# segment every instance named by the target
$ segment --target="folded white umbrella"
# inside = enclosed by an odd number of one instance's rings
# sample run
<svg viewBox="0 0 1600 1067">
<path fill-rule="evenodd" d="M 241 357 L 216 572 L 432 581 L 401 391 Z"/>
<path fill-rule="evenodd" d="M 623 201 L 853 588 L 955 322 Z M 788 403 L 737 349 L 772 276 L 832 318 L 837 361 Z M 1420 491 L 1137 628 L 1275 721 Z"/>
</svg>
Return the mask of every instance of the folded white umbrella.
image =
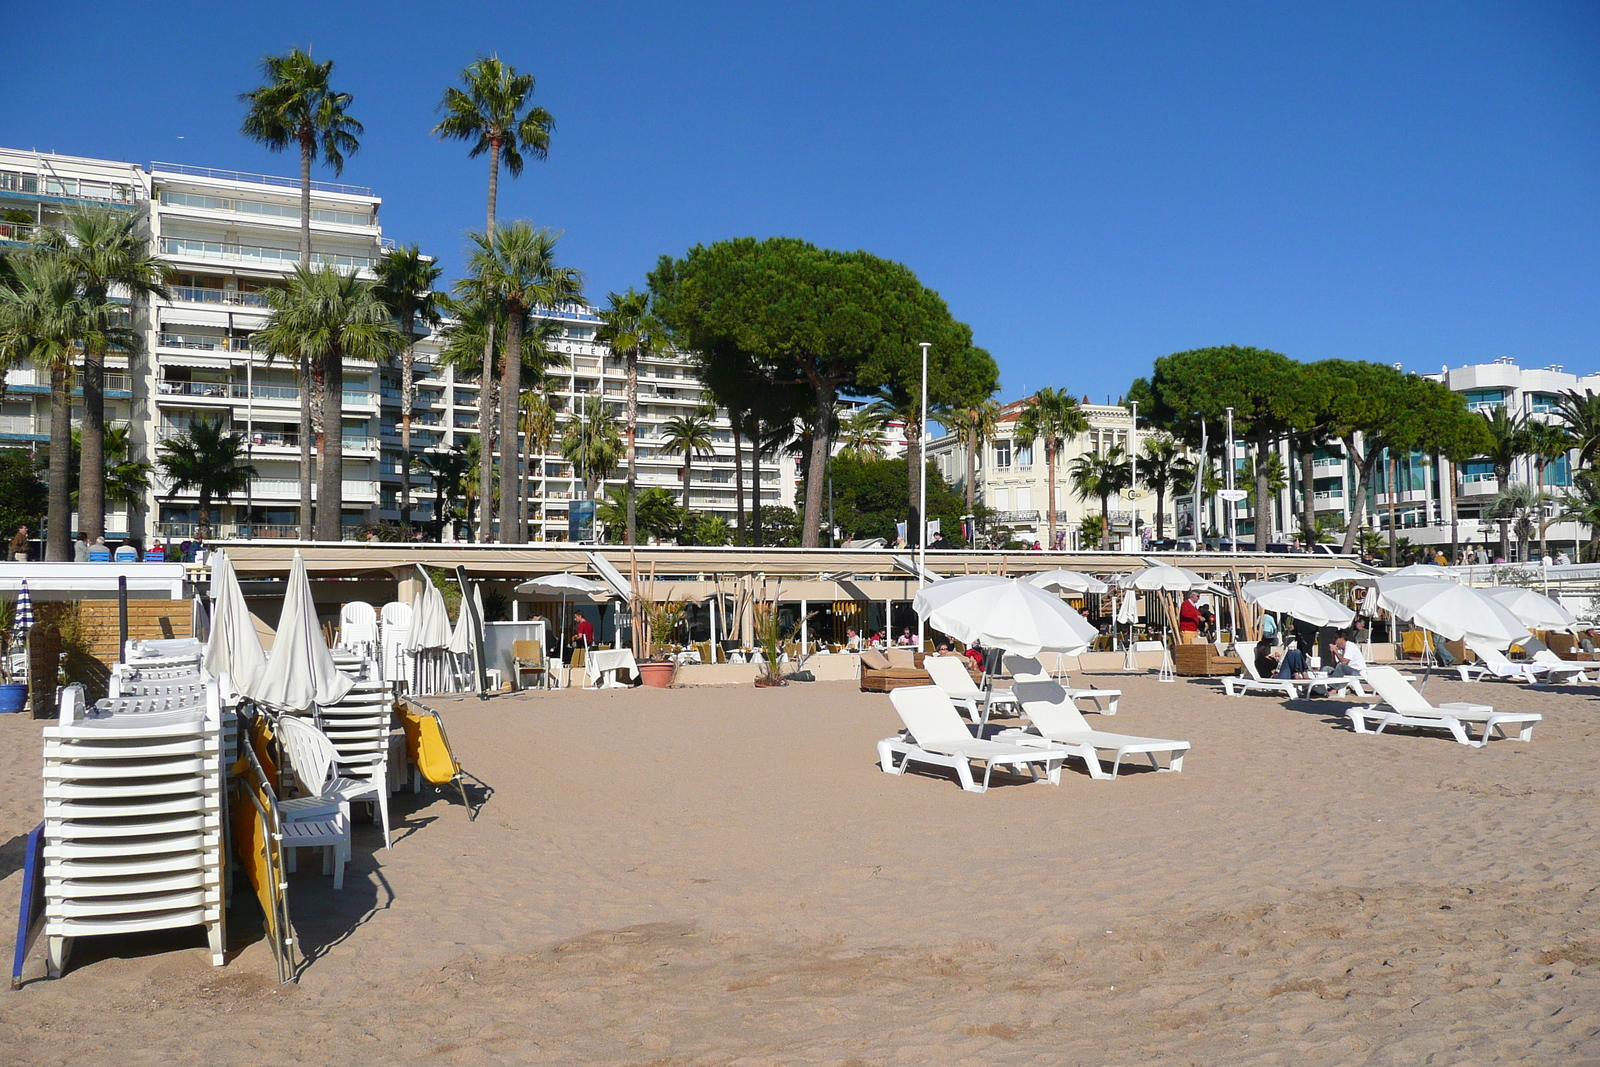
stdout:
<svg viewBox="0 0 1600 1067">
<path fill-rule="evenodd" d="M 273 646 L 260 678 L 248 688 L 240 688 L 243 695 L 281 710 L 305 712 L 314 704 L 331 705 L 344 698 L 355 681 L 336 667 L 321 630 L 301 553 L 296 549 Z"/>
<path fill-rule="evenodd" d="M 1477 590 L 1451 581 L 1433 578 L 1385 576 L 1376 581 L 1376 597 L 1378 604 L 1399 618 L 1436 633 L 1451 641 L 1469 637 L 1486 641 L 1501 649 L 1531 636 L 1527 628 L 1506 606 Z"/>
<path fill-rule="evenodd" d="M 995 576 L 963 576 L 933 583 L 925 587 L 912 602 L 915 610 L 931 626 L 963 642 L 1001 648 L 1018 655 L 1033 656 L 1044 650 L 1078 655 L 1099 635 L 1097 630 L 1061 599 L 1027 582 Z"/>
<path fill-rule="evenodd" d="M 410 652 L 444 648 L 450 641 L 451 633 L 447 607 L 442 594 L 419 565 L 420 583 L 412 601 L 412 623 L 407 633 L 405 646 Z"/>
<path fill-rule="evenodd" d="M 1530 629 L 1564 631 L 1573 631 L 1578 624 L 1574 616 L 1557 601 L 1533 590 L 1519 587 L 1503 586 L 1480 591 L 1486 596 L 1502 604 L 1521 622 Z"/>
<path fill-rule="evenodd" d="M 1333 568 L 1315 574 L 1303 575 L 1298 580 L 1303 584 L 1320 587 L 1348 581 L 1369 584 L 1378 576 L 1350 568 Z"/>
<path fill-rule="evenodd" d="M 1213 584 L 1192 571 L 1169 564 L 1157 564 L 1123 576 L 1117 580 L 1118 587 L 1125 589 L 1135 589 L 1143 591 L 1200 592 L 1212 592 L 1230 596 L 1227 590 Z"/>
<path fill-rule="evenodd" d="M 226 552 L 219 552 L 213 559 L 211 570 L 211 593 L 214 603 L 210 633 L 203 659 L 204 670 L 213 678 L 220 679 L 225 675 L 229 678 L 233 696 L 244 692 L 258 681 L 266 665 L 266 657 L 231 561 Z"/>
<path fill-rule="evenodd" d="M 1029 576 L 1025 579 L 1028 583 L 1047 590 L 1087 593 L 1105 593 L 1109 587 L 1105 582 L 1080 572 L 1058 568 Z"/>
<path fill-rule="evenodd" d="M 472 626 L 468 611 L 464 608 L 459 612 L 456 623 L 449 636 L 448 651 L 460 655 L 475 654 L 477 646 L 476 629 Z M 483 618 L 483 606 L 479 584 L 473 584 L 473 603 L 479 618 Z"/>
<path fill-rule="evenodd" d="M 1139 614 L 1138 597 L 1134 591 L 1130 590 L 1123 593 L 1121 602 L 1114 617 L 1116 622 L 1130 625 L 1138 623 Z"/>
<path fill-rule="evenodd" d="M 1244 599 L 1266 610 L 1286 613 L 1303 622 L 1320 627 L 1346 627 L 1354 620 L 1354 611 L 1318 590 L 1307 585 L 1287 582 L 1253 581 L 1244 584 L 1241 591 Z"/>
</svg>

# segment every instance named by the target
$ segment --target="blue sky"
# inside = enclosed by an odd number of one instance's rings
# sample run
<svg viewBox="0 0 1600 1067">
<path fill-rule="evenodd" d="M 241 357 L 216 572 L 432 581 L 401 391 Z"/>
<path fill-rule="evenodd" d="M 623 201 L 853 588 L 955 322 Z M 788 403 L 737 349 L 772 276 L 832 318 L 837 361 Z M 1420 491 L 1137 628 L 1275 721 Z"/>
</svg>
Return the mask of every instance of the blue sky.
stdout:
<svg viewBox="0 0 1600 1067">
<path fill-rule="evenodd" d="M 428 135 L 441 92 L 478 53 L 492 51 L 538 77 L 537 98 L 558 120 L 549 159 L 501 186 L 500 213 L 562 230 L 564 260 L 586 271 L 592 300 L 641 281 L 658 256 L 728 236 L 785 234 L 902 260 L 941 293 L 1000 362 L 1007 400 L 1051 383 L 1102 401 L 1169 352 L 1228 342 L 1272 348 L 1301 359 L 1363 357 L 1425 370 L 1506 356 L 1585 373 L 1600 367 L 1600 6 L 1579 3 L 1253 4 L 340 4 L 25 4 L 9 12 L 0 144 L 144 162 L 160 160 L 292 175 L 297 164 L 240 138 L 238 93 L 256 84 L 259 57 L 297 44 L 329 59 L 368 132 L 344 176 L 383 195 L 385 233 L 433 253 L 458 272 L 464 228 L 482 225 L 487 165 Z"/>
</svg>

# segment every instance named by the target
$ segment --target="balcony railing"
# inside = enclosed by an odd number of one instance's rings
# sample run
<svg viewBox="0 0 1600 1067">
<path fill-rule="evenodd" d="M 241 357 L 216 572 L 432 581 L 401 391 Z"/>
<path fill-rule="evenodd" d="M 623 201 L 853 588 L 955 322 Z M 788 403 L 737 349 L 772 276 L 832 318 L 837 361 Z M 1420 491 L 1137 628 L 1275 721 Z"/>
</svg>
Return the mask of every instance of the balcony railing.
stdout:
<svg viewBox="0 0 1600 1067">
<path fill-rule="evenodd" d="M 39 417 L 16 415 L 0 415 L 0 434 L 19 436 L 42 436 L 49 434 L 49 421 L 47 417 Z"/>
<path fill-rule="evenodd" d="M 166 255 L 213 260 L 251 263 L 275 267 L 290 268 L 299 262 L 299 250 L 191 239 L 162 237 L 160 250 Z M 350 270 L 371 269 L 375 261 L 371 257 L 313 251 L 311 255 L 312 266 L 332 266 L 336 268 Z"/>
<path fill-rule="evenodd" d="M 0 241 L 5 241 L 19 243 L 26 243 L 32 240 L 39 228 L 32 224 L 13 222 L 0 222 Z"/>
<path fill-rule="evenodd" d="M 268 307 L 264 293 L 185 286 L 174 286 L 170 289 L 173 299 L 195 303 L 213 304 L 262 308 Z"/>
<path fill-rule="evenodd" d="M 291 222 L 298 222 L 300 218 L 299 206 L 189 193 L 163 192 L 160 198 L 163 206 L 196 208 L 204 210 L 282 219 Z M 377 218 L 370 213 L 353 212 L 313 206 L 311 213 L 313 221 L 360 227 L 371 227 L 377 224 Z"/>
<path fill-rule="evenodd" d="M 233 393 L 229 382 L 208 382 L 174 381 L 162 379 L 157 382 L 158 392 L 163 395 L 210 398 L 225 400 L 230 399 Z"/>
<path fill-rule="evenodd" d="M 230 338 L 219 335 L 197 334 L 181 334 L 161 331 L 158 335 L 158 346 L 185 350 L 204 351 L 244 352 L 250 350 L 249 341 L 244 338 Z"/>
<path fill-rule="evenodd" d="M 1316 491 L 1314 494 L 1314 500 L 1320 502 L 1326 502 L 1341 501 L 1345 498 L 1343 489 L 1336 490 L 1330 490 Z"/>
<path fill-rule="evenodd" d="M 151 162 L 151 172 L 164 172 L 169 174 L 194 176 L 225 181 L 242 182 L 299 190 L 300 179 L 160 162 Z M 367 187 L 317 181 L 312 181 L 311 188 L 315 191 L 331 192 L 345 195 L 372 196 L 372 190 Z"/>
</svg>

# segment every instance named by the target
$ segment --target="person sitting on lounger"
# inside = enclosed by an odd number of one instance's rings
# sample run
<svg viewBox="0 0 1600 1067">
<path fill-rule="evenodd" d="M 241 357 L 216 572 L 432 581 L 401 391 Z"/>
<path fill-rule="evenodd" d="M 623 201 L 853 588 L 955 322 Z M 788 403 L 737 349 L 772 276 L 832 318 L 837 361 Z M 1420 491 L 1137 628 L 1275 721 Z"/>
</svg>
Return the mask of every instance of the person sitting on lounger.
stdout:
<svg viewBox="0 0 1600 1067">
<path fill-rule="evenodd" d="M 1340 633 L 1332 645 L 1337 664 L 1329 675 L 1333 677 L 1361 676 L 1366 669 L 1367 665 L 1359 646 L 1349 641 L 1345 634 Z"/>
<path fill-rule="evenodd" d="M 1255 655 L 1255 664 L 1257 672 L 1262 678 L 1269 678 L 1275 676 L 1280 666 L 1279 659 L 1273 653 L 1275 646 L 1274 640 L 1269 636 L 1264 636 L 1262 640 L 1258 642 Z"/>
<path fill-rule="evenodd" d="M 1282 660 L 1274 677 L 1281 679 L 1303 679 L 1308 676 L 1309 668 L 1309 662 L 1298 646 L 1288 646 L 1285 650 Z"/>
</svg>

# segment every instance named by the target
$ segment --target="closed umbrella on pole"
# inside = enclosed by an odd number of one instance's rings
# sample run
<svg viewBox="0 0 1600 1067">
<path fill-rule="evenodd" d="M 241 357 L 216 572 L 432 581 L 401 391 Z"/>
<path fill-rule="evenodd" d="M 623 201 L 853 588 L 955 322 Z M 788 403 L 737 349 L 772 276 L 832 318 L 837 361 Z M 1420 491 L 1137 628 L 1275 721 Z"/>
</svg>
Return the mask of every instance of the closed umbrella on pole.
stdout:
<svg viewBox="0 0 1600 1067">
<path fill-rule="evenodd" d="M 243 695 L 280 710 L 304 713 L 317 705 L 334 705 L 349 692 L 355 681 L 336 668 L 320 627 L 302 555 L 297 549 L 292 563 L 277 631 L 261 677 Z"/>
<path fill-rule="evenodd" d="M 211 594 L 213 602 L 211 628 L 202 663 L 206 673 L 219 680 L 226 677 L 230 695 L 246 693 L 257 683 L 266 667 L 266 657 L 230 558 L 226 552 L 217 552 L 211 567 Z"/>
</svg>

